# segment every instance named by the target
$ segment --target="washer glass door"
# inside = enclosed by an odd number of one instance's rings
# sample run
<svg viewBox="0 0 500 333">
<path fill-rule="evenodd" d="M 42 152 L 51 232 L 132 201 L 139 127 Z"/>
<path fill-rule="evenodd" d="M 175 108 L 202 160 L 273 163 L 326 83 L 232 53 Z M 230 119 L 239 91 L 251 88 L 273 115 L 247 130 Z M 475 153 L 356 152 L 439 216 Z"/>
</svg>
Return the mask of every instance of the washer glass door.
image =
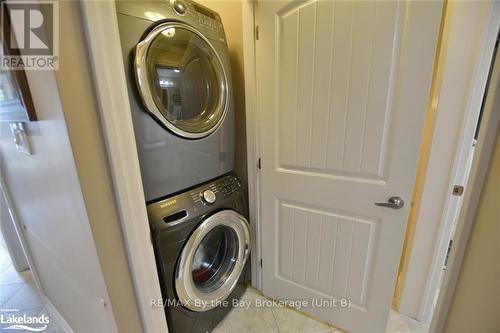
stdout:
<svg viewBox="0 0 500 333">
<path fill-rule="evenodd" d="M 207 38 L 190 26 L 180 23 L 166 23 L 156 26 L 136 47 L 135 70 L 139 91 L 145 106 L 152 115 L 175 134 L 188 138 L 200 138 L 206 136 L 214 131 L 224 119 L 227 99 L 227 84 L 226 75 L 220 59 L 215 50 Z"/>
<path fill-rule="evenodd" d="M 179 299 L 186 308 L 195 311 L 207 311 L 217 306 L 228 297 L 237 285 L 249 253 L 250 235 L 247 221 L 243 216 L 231 210 L 223 210 L 209 217 L 198 226 L 185 244 L 178 263 L 175 280 L 176 291 Z"/>
</svg>

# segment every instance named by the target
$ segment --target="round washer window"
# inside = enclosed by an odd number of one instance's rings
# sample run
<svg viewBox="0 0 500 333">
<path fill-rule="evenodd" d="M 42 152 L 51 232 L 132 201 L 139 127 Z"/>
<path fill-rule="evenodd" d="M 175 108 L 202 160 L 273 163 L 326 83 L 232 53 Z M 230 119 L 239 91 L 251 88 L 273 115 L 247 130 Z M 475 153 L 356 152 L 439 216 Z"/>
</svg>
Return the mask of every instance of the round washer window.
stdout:
<svg viewBox="0 0 500 333">
<path fill-rule="evenodd" d="M 231 272 L 238 257 L 238 239 L 236 234 L 233 229 L 223 226 L 218 226 L 209 232 L 200 243 L 195 251 L 191 267 L 191 272 L 194 284 L 199 290 L 205 293 L 212 292 L 224 284 Z"/>
<path fill-rule="evenodd" d="M 200 312 L 207 311 L 217 306 L 230 295 L 236 286 L 242 273 L 250 251 L 250 232 L 248 223 L 244 217 L 232 210 L 222 210 L 208 217 L 198 225 L 188 239 L 180 255 L 175 274 L 175 287 L 177 296 L 184 306 L 190 310 Z"/>
<path fill-rule="evenodd" d="M 156 27 L 137 47 L 136 54 L 136 75 L 141 96 L 146 107 L 157 119 L 175 133 L 181 136 L 189 138 L 198 138 L 206 136 L 215 130 L 224 118 L 227 90 L 225 73 L 219 58 L 209 41 L 193 28 L 182 23 L 166 23 Z"/>
</svg>

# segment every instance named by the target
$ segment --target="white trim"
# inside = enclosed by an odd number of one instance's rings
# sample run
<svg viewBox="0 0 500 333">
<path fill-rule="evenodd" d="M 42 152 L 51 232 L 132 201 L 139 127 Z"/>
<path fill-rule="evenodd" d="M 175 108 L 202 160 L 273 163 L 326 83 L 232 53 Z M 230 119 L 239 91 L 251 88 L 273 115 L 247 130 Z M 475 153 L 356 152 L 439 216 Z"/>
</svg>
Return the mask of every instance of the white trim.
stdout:
<svg viewBox="0 0 500 333">
<path fill-rule="evenodd" d="M 469 171 L 468 166 L 468 162 L 472 157 L 474 150 L 472 144 L 480 111 L 489 73 L 500 23 L 500 7 L 498 2 L 494 2 L 490 4 L 489 16 L 487 20 L 486 28 L 483 34 L 484 38 L 480 49 L 480 53 L 477 58 L 477 65 L 473 81 L 473 85 L 469 97 L 459 134 L 459 140 L 456 150 L 456 155 L 452 164 L 452 171 L 450 181 L 446 193 L 451 193 L 453 186 L 467 180 Z M 433 304 L 440 285 L 440 279 L 442 270 L 442 266 L 447 254 L 448 246 L 457 210 L 460 206 L 452 204 L 451 195 L 447 195 L 443 210 L 443 223 L 435 247 L 429 274 L 420 306 L 419 312 L 419 316 L 424 321 L 428 322 L 432 320 L 433 308 Z"/>
<path fill-rule="evenodd" d="M 458 221 L 457 229 L 454 239 L 454 244 L 451 251 L 448 264 L 440 294 L 429 333 L 437 333 L 442 332 L 445 324 L 462 266 L 462 264 L 466 251 L 469 238 L 474 222 L 478 205 L 480 200 L 484 181 L 490 164 L 491 157 L 497 137 L 500 123 L 500 112 L 497 111 L 500 104 L 500 81 L 497 77 L 495 87 L 491 86 L 490 92 L 495 92 L 491 98 L 491 105 L 486 105 L 480 131 L 477 145 L 475 151 L 476 156 L 473 162 L 462 209 Z M 500 66 L 500 64 L 496 63 L 495 66 Z M 497 53 L 497 60 L 498 62 L 499 56 Z"/>
<path fill-rule="evenodd" d="M 472 153 L 472 142 L 485 88 L 497 33 L 499 20 L 498 3 L 448 3 L 444 36 L 448 40 L 443 46 L 443 80 L 441 90 L 439 94 L 436 120 L 420 207 L 411 249 L 409 250 L 408 268 L 400 295 L 399 312 L 428 323 L 432 318 L 433 306 L 440 282 L 442 268 L 446 255 L 456 213 L 459 208 L 459 198 L 450 195 L 454 184 L 462 184 L 467 177 L 467 163 Z M 478 40 L 480 46 L 477 53 L 459 51 L 465 45 L 472 45 Z M 447 181 L 443 183 L 443 170 L 446 174 Z M 428 253 L 429 246 L 434 248 Z M 464 15 L 469 15 L 465 21 Z M 456 98 L 463 95 L 463 99 Z"/>
<path fill-rule="evenodd" d="M 256 101 L 256 67 L 255 63 L 256 59 L 255 54 L 256 42 L 254 37 L 255 21 L 255 7 L 258 3 L 253 0 L 244 0 L 242 3 L 242 20 L 244 55 L 245 99 L 246 117 L 247 153 L 248 186 L 249 202 L 249 212 L 250 224 L 252 232 L 252 252 L 251 256 L 252 286 L 258 290 L 262 290 L 262 270 L 259 262 L 262 257 L 261 250 L 261 227 L 259 198 L 260 188 L 260 177 L 257 163 L 259 156 L 259 140 Z"/>
<path fill-rule="evenodd" d="M 130 267 L 143 326 L 145 332 L 168 332 L 165 314 L 162 308 L 153 308 L 149 306 L 151 299 L 161 299 L 161 294 L 147 216 L 133 129 L 119 35 L 116 11 L 114 1 L 82 1 L 81 5 L 82 15 L 94 78 L 99 109 L 117 204 L 128 256 Z"/>
<path fill-rule="evenodd" d="M 53 318 L 49 318 L 52 323 L 54 317 L 59 327 L 62 328 L 65 333 L 75 333 L 73 330 L 56 308 L 44 294 L 41 294 L 45 306 L 50 314 Z"/>
</svg>

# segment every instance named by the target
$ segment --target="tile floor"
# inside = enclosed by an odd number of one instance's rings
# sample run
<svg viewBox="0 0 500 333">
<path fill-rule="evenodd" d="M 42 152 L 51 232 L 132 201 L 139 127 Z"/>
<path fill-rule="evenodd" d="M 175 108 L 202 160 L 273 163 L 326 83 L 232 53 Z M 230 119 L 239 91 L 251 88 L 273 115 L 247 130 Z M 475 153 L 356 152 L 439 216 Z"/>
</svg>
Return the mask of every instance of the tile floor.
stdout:
<svg viewBox="0 0 500 333">
<path fill-rule="evenodd" d="M 252 306 L 248 309 L 238 308 L 234 308 L 224 320 L 215 328 L 214 333 L 229 333 L 233 332 L 242 333 L 251 333 L 255 332 L 264 333 L 306 333 L 341 333 L 342 331 L 325 323 L 318 321 L 299 312 L 288 308 L 278 308 L 255 307 L 256 298 L 265 299 L 259 292 L 252 288 L 248 288 L 242 299 L 248 301 L 252 301 Z M 394 311 L 391 311 L 388 324 L 387 333 L 423 333 L 427 332 L 427 328 L 419 323 Z"/>
<path fill-rule="evenodd" d="M 343 332 L 334 327 L 307 316 L 297 311 L 286 308 L 273 308 L 257 307 L 253 304 L 249 309 L 235 308 L 229 314 L 215 329 L 213 333 L 250 333 L 254 332 L 263 333 L 326 333 Z M 0 233 L 0 313 L 5 314 L 14 313 L 8 310 L 17 309 L 16 316 L 24 314 L 34 316 L 44 314 L 48 316 L 51 320 L 45 333 L 63 333 L 63 331 L 44 305 L 29 271 L 18 273 L 14 268 L 2 241 Z M 392 310 L 388 325 L 387 333 L 426 333 L 428 329 L 415 321 Z M 256 298 L 265 299 L 258 291 L 249 287 L 241 299 L 254 302 Z M 0 324 L 0 332 L 23 332 L 18 330 L 5 330 L 6 324 Z"/>
<path fill-rule="evenodd" d="M 42 332 L 48 333 L 63 333 L 63 331 L 55 321 L 55 317 L 51 316 L 44 304 L 37 290 L 32 276 L 30 271 L 18 272 L 15 270 L 2 239 L 0 242 L 0 313 L 5 316 L 13 313 L 17 317 L 25 315 L 30 316 L 38 316 L 43 314 L 49 317 L 49 323 L 47 329 Z M 10 324 L 4 324 L 0 323 L 0 332 L 29 332 L 10 329 L 4 329 Z"/>
</svg>

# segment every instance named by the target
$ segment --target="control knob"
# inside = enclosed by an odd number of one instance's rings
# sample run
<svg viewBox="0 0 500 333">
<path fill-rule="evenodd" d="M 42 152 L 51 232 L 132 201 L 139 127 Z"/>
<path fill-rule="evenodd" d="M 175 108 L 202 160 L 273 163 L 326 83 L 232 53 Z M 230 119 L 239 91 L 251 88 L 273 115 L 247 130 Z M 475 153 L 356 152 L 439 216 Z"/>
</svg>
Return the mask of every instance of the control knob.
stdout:
<svg viewBox="0 0 500 333">
<path fill-rule="evenodd" d="M 171 3 L 176 13 L 180 15 L 184 15 L 186 12 L 186 4 L 181 0 L 173 0 Z"/>
<path fill-rule="evenodd" d="M 213 204 L 216 200 L 216 196 L 214 192 L 211 190 L 204 190 L 200 195 L 203 202 L 204 203 L 208 205 L 209 205 Z"/>
</svg>

